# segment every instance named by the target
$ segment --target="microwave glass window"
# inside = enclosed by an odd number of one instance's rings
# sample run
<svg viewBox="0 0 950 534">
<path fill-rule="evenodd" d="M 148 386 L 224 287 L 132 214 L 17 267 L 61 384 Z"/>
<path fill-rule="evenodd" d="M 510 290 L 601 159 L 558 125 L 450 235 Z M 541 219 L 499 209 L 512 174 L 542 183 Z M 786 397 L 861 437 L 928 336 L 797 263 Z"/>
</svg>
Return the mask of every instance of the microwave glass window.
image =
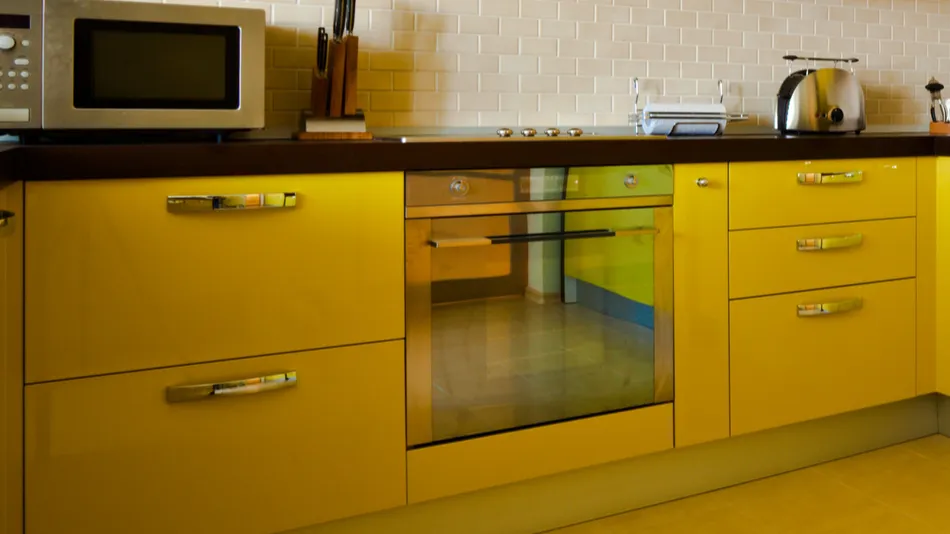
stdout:
<svg viewBox="0 0 950 534">
<path fill-rule="evenodd" d="M 240 31 L 237 27 L 203 25 L 80 19 L 75 24 L 74 106 L 78 108 L 149 109 L 237 109 L 239 104 L 239 63 Z"/>
</svg>

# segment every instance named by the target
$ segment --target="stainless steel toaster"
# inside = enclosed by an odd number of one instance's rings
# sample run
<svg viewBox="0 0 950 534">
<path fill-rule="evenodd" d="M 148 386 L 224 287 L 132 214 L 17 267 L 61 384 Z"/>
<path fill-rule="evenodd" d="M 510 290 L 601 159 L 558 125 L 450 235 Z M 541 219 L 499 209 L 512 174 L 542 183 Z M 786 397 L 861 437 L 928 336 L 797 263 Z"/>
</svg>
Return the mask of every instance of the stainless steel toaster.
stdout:
<svg viewBox="0 0 950 534">
<path fill-rule="evenodd" d="M 834 63 L 834 67 L 813 69 L 807 68 L 791 72 L 779 89 L 775 114 L 775 128 L 782 133 L 837 133 L 860 132 L 866 128 L 865 99 L 863 89 L 852 71 L 836 67 L 838 63 L 847 63 L 853 65 L 858 59 L 802 58 L 795 56 L 784 56 L 790 63 L 798 60 L 815 61 L 829 61 Z"/>
</svg>

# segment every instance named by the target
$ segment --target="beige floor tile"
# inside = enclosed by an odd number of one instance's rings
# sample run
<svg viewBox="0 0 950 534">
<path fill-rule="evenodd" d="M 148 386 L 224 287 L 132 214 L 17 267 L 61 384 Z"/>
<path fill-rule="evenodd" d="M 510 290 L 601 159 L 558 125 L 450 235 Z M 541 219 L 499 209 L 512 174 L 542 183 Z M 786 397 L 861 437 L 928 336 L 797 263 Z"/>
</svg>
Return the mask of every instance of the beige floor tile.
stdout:
<svg viewBox="0 0 950 534">
<path fill-rule="evenodd" d="M 837 461 L 705 494 L 630 512 L 554 531 L 553 534 L 638 534 L 644 532 L 670 534 L 950 534 L 950 448 L 950 437 L 933 436 Z"/>
</svg>

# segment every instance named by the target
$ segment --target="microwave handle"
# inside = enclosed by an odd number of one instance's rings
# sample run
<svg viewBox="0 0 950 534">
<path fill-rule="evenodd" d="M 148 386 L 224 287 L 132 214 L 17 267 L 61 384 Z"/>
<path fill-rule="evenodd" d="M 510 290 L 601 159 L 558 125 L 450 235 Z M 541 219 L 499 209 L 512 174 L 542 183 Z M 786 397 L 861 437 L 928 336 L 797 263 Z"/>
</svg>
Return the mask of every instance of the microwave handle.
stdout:
<svg viewBox="0 0 950 534">
<path fill-rule="evenodd" d="M 431 247 L 438 248 L 454 248 L 483 246 L 505 244 L 528 243 L 550 241 L 562 241 L 578 239 L 633 236 L 638 235 L 655 235 L 658 231 L 654 228 L 636 228 L 625 230 L 600 229 L 562 232 L 555 232 L 528 234 L 515 234 L 511 235 L 445 239 L 428 241 Z"/>
</svg>

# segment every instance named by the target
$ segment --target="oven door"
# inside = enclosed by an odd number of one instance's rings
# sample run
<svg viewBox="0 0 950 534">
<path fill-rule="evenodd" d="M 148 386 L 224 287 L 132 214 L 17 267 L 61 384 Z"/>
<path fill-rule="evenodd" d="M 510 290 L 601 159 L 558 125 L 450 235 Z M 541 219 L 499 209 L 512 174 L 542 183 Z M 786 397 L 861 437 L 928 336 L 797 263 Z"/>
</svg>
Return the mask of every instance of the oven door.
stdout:
<svg viewBox="0 0 950 534">
<path fill-rule="evenodd" d="M 672 290 L 672 207 L 650 207 L 416 219 L 406 220 L 407 260 L 407 363 L 408 445 L 422 446 L 673 401 Z"/>
<path fill-rule="evenodd" d="M 43 127 L 47 129 L 201 129 L 214 130 L 260 128 L 264 123 L 264 12 L 257 10 L 137 3 L 59 0 L 47 0 L 45 14 L 43 84 L 44 90 Z"/>
</svg>

